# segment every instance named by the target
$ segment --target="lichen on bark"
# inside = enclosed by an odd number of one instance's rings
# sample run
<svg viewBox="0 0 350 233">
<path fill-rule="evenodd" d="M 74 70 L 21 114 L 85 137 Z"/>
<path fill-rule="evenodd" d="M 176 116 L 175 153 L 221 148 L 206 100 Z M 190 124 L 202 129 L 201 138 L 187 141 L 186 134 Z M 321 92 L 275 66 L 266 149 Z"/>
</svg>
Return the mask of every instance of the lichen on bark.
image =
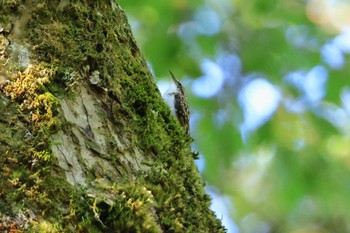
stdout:
<svg viewBox="0 0 350 233">
<path fill-rule="evenodd" d="M 223 232 L 224 228 L 209 208 L 210 200 L 204 191 L 204 187 L 194 163 L 190 147 L 191 139 L 171 115 L 169 109 L 162 99 L 144 60 L 133 38 L 123 10 L 113 1 L 64 0 L 44 1 L 0 1 L 0 25 L 3 29 L 0 33 L 0 80 L 1 90 L 0 163 L 4 165 L 0 177 L 0 219 L 3 219 L 0 230 L 8 230 L 10 226 L 21 231 L 46 232 L 200 232 Z"/>
</svg>

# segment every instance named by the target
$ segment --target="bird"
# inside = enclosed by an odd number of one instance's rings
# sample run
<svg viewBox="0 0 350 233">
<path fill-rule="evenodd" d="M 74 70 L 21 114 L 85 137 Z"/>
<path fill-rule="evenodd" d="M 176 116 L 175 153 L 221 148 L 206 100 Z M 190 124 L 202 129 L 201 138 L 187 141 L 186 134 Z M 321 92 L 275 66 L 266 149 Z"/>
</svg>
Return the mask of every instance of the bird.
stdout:
<svg viewBox="0 0 350 233">
<path fill-rule="evenodd" d="M 185 90 L 181 82 L 176 79 L 174 75 L 170 70 L 171 77 L 175 85 L 175 89 L 173 85 L 164 93 L 163 97 L 166 101 L 170 107 L 172 113 L 176 118 L 187 134 L 189 133 L 190 126 L 189 125 L 189 121 L 190 113 L 187 99 L 186 95 Z"/>
</svg>

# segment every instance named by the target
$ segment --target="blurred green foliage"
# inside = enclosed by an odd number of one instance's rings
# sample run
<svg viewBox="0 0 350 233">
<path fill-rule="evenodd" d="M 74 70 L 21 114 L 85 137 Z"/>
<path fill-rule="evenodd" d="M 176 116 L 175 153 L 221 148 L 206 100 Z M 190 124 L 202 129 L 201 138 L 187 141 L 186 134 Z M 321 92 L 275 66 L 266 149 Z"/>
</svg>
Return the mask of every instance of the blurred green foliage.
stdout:
<svg viewBox="0 0 350 233">
<path fill-rule="evenodd" d="M 241 232 L 296 232 L 300 233 L 313 232 L 350 232 L 350 161 L 350 138 L 349 134 L 350 116 L 346 109 L 347 102 L 342 101 L 341 94 L 348 86 L 348 77 L 350 70 L 348 55 L 343 53 L 344 60 L 342 66 L 335 68 L 323 58 L 322 49 L 342 31 L 333 24 L 323 22 L 329 18 L 324 17 L 321 7 L 314 10 L 315 3 L 318 7 L 324 6 L 326 0 L 299 1 L 291 0 L 280 1 L 276 0 L 211 0 L 201 1 L 177 0 L 167 1 L 145 0 L 141 2 L 121 0 L 119 2 L 126 12 L 132 25 L 138 44 L 150 63 L 157 81 L 169 79 L 168 70 L 172 70 L 183 82 L 187 88 L 193 119 L 191 135 L 196 139 L 195 146 L 203 156 L 206 165 L 202 175 L 207 183 L 217 187 L 223 195 L 229 195 L 235 208 L 231 215 Z M 243 137 L 240 130 L 245 117 L 238 100 L 241 89 L 253 79 L 254 75 L 265 78 L 280 91 L 281 97 L 278 107 L 266 123 Z M 238 74 L 230 74 L 225 67 L 221 66 L 226 75 L 225 81 L 219 92 L 209 98 L 199 98 L 193 91 L 193 83 L 206 72 L 201 65 L 205 58 L 217 63 L 222 54 L 232 54 L 239 57 L 243 67 Z M 300 72 L 306 74 L 316 66 L 324 67 L 328 74 L 323 97 L 316 101 L 303 101 L 309 90 L 300 89 L 298 85 L 288 82 L 286 76 L 292 72 Z M 198 20 L 201 12 L 212 13 L 218 17 L 220 30 L 214 33 L 206 33 L 200 30 Z M 290 101 L 302 106 L 300 110 L 291 110 Z M 326 7 L 339 7 L 333 4 Z M 303 85 L 303 78 L 298 84 Z"/>
</svg>

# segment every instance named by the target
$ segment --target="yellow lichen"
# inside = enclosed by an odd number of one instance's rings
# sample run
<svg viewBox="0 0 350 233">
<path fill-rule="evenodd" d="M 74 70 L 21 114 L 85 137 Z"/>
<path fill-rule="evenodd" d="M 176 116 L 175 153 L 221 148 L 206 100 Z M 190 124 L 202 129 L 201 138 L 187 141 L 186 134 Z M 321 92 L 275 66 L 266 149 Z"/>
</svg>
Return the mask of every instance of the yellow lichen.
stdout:
<svg viewBox="0 0 350 233">
<path fill-rule="evenodd" d="M 14 101 L 18 102 L 21 111 L 29 112 L 30 116 L 27 120 L 32 123 L 33 130 L 37 131 L 43 127 L 52 127 L 57 121 L 54 117 L 54 112 L 58 105 L 58 101 L 50 92 L 46 91 L 46 87 L 49 83 L 54 73 L 52 69 L 47 68 L 43 65 L 39 64 L 40 65 L 29 65 L 23 72 L 19 71 L 11 76 L 11 80 L 7 83 L 1 84 L 3 93 Z"/>
</svg>

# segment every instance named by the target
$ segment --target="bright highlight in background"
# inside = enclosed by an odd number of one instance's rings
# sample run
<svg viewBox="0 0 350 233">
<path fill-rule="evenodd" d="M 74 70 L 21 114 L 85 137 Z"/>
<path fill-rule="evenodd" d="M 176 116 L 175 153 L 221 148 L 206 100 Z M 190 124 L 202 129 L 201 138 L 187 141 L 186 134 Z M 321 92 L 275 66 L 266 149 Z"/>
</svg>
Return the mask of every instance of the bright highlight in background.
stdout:
<svg viewBox="0 0 350 233">
<path fill-rule="evenodd" d="M 214 62 L 208 59 L 206 59 L 202 62 L 201 66 L 204 73 L 204 76 L 200 77 L 199 79 L 195 80 L 192 86 L 192 90 L 194 94 L 202 98 L 210 98 L 216 95 L 221 89 L 224 83 L 224 77 L 223 72 L 220 66 Z"/>
<path fill-rule="evenodd" d="M 241 127 L 241 132 L 244 138 L 247 133 L 256 129 L 266 122 L 273 114 L 277 108 L 281 97 L 279 90 L 273 85 L 266 80 L 261 78 L 259 78 L 250 82 L 243 88 L 239 94 L 238 100 L 241 107 L 243 111 L 244 117 L 244 121 Z"/>
</svg>

